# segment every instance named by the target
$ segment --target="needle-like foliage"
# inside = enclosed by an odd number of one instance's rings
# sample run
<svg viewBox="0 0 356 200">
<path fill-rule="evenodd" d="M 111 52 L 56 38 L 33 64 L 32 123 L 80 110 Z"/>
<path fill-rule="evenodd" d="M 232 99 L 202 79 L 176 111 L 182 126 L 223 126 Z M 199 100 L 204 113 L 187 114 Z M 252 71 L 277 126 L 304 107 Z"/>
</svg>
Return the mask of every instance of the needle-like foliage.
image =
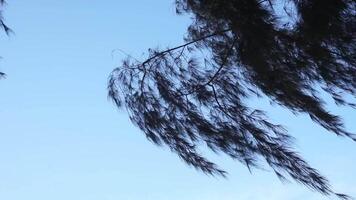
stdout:
<svg viewBox="0 0 356 200">
<path fill-rule="evenodd" d="M 9 34 L 11 31 L 11 29 L 4 23 L 2 15 L 2 9 L 5 3 L 6 3 L 5 0 L 0 0 L 0 29 L 4 29 L 2 30 L 5 31 L 6 34 Z M 0 71 L 0 79 L 4 77 L 5 77 L 5 73 L 4 73 Z"/>
<path fill-rule="evenodd" d="M 5 23 L 3 19 L 2 12 L 2 10 L 5 4 L 6 4 L 5 0 L 0 0 L 0 29 L 1 29 L 7 34 L 8 34 L 12 32 L 11 28 L 8 27 Z"/>
<path fill-rule="evenodd" d="M 268 97 L 271 101 L 296 113 L 307 113 L 313 121 L 335 134 L 356 140 L 353 134 L 346 131 L 340 118 L 327 111 L 319 92 L 322 90 L 331 95 L 337 105 L 356 106 L 344 99 L 346 94 L 354 99 L 356 92 L 356 57 L 355 52 L 356 42 L 356 2 L 348 0 L 189 0 L 176 0 L 177 13 L 189 13 L 193 18 L 193 23 L 189 26 L 186 44 L 165 50 L 150 50 L 148 59 L 141 62 L 135 59 L 129 58 L 124 61 L 121 67 L 114 70 L 109 79 L 109 96 L 118 107 L 125 106 L 132 122 L 140 128 L 153 143 L 160 145 L 166 145 L 188 164 L 209 174 L 225 176 L 225 172 L 216 165 L 200 154 L 197 148 L 203 144 L 215 152 L 222 152 L 251 168 L 258 166 L 262 157 L 279 178 L 283 179 L 287 176 L 325 195 L 334 195 L 346 199 L 346 195 L 334 193 L 327 180 L 315 169 L 310 166 L 292 148 L 292 138 L 283 127 L 270 122 L 265 112 L 247 105 L 248 98 L 254 95 Z M 281 10 L 285 10 L 285 15 L 281 15 Z"/>
</svg>

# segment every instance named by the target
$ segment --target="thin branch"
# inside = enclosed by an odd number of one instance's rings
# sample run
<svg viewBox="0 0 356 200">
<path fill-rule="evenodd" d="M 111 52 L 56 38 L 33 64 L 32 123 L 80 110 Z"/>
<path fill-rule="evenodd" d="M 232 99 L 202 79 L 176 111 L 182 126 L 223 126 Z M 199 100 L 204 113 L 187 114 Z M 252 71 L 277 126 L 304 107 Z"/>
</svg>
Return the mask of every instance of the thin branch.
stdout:
<svg viewBox="0 0 356 200">
<path fill-rule="evenodd" d="M 236 41 L 237 40 L 234 40 L 228 51 L 222 61 L 223 61 L 220 67 L 219 68 L 209 80 L 205 83 L 201 85 L 199 85 L 192 91 L 185 94 L 185 95 L 189 95 L 202 88 L 206 86 L 211 84 L 221 71 L 225 66 L 229 55 L 233 49 L 235 45 Z"/>
<path fill-rule="evenodd" d="M 144 66 L 151 61 L 156 58 L 161 56 L 165 55 L 165 54 L 178 49 L 182 48 L 184 49 L 180 52 L 180 56 L 182 55 L 185 48 L 190 45 L 205 39 L 211 37 L 227 32 L 231 30 L 232 29 L 228 29 L 217 33 L 211 34 L 198 39 L 192 41 L 187 43 L 173 48 L 160 52 L 149 58 L 140 65 L 143 67 L 144 73 L 141 82 L 141 92 L 143 93 L 144 84 L 144 80 L 145 80 L 147 74 L 147 70 Z M 219 69 L 214 75 L 211 80 L 207 82 L 204 86 L 209 84 L 217 75 L 221 70 L 227 59 L 228 55 L 231 51 L 234 46 L 235 42 L 234 40 L 233 44 L 229 50 L 229 51 L 225 57 L 222 65 Z M 152 67 L 151 65 L 150 68 Z M 203 88 L 203 85 L 202 86 Z"/>
<path fill-rule="evenodd" d="M 156 53 L 155 55 L 149 58 L 140 65 L 144 65 L 148 63 L 152 60 L 158 57 L 162 56 L 167 53 L 171 51 L 173 51 L 190 45 L 203 40 L 226 32 L 231 31 L 231 29 L 227 29 L 225 30 L 208 35 L 198 39 L 192 41 L 179 46 L 177 46 L 173 48 L 168 49 L 164 51 Z"/>
<path fill-rule="evenodd" d="M 234 120 L 234 117 L 230 115 L 230 114 L 226 112 L 225 108 L 221 105 L 218 99 L 217 93 L 215 88 L 214 85 L 210 84 L 208 85 L 211 86 L 213 93 L 215 101 L 217 104 L 219 108 L 222 112 L 233 120 Z"/>
</svg>

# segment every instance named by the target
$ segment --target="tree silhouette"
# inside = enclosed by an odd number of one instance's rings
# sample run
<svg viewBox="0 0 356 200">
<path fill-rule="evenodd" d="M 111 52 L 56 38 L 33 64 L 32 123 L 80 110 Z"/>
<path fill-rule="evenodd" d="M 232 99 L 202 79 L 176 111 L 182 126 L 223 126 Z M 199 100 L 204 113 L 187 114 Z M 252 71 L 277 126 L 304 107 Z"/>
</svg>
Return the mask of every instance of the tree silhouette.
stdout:
<svg viewBox="0 0 356 200">
<path fill-rule="evenodd" d="M 6 3 L 5 0 L 0 0 L 0 29 L 3 29 L 7 35 L 8 34 L 11 32 L 11 29 L 7 26 L 3 20 L 2 13 L 2 9 L 5 3 Z M 4 77 L 5 75 L 6 74 L 0 71 L 0 79 Z"/>
<path fill-rule="evenodd" d="M 307 113 L 313 121 L 339 136 L 345 136 L 355 140 L 355 136 L 343 129 L 343 123 L 339 117 L 328 112 L 319 93 L 323 91 L 331 95 L 337 105 L 356 106 L 346 100 L 345 95 L 355 97 L 356 79 L 355 55 L 356 39 L 356 2 L 348 0 L 198 0 L 176 0 L 177 14 L 187 13 L 193 17 L 193 23 L 189 26 L 185 44 L 165 50 L 150 49 L 148 59 L 142 62 L 131 57 L 124 60 L 121 67 L 114 69 L 109 78 L 108 86 L 109 96 L 119 108 L 123 106 L 128 110 L 131 121 L 143 131 L 149 140 L 158 145 L 166 145 L 188 164 L 208 174 L 225 176 L 226 172 L 200 154 L 197 148 L 204 144 L 214 152 L 222 152 L 246 165 L 249 169 L 258 166 L 261 158 L 265 160 L 279 178 L 284 179 L 288 176 L 312 189 L 326 195 L 335 195 L 346 200 L 348 196 L 333 192 L 327 180 L 318 171 L 307 164 L 298 153 L 292 149 L 292 138 L 282 126 L 271 123 L 265 112 L 245 105 L 250 96 L 265 96 L 275 103 L 296 113 Z"/>
<path fill-rule="evenodd" d="M 0 28 L 4 30 L 6 33 L 7 34 L 11 32 L 11 29 L 4 23 L 2 15 L 2 9 L 4 5 L 6 2 L 4 0 L 0 0 Z"/>
</svg>

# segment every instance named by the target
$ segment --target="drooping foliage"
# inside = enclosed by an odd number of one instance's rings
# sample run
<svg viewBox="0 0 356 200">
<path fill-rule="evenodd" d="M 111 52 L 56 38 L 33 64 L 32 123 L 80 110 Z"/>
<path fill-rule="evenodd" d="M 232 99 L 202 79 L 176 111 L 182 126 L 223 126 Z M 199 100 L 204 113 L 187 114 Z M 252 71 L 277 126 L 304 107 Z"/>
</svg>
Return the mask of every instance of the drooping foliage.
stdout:
<svg viewBox="0 0 356 200">
<path fill-rule="evenodd" d="M 2 13 L 2 9 L 5 3 L 5 1 L 4 0 L 0 0 L 0 29 L 3 29 L 3 32 L 4 30 L 6 34 L 9 34 L 11 31 L 11 29 L 7 26 L 3 20 Z M 0 79 L 4 77 L 5 75 L 6 74 L 0 71 Z"/>
<path fill-rule="evenodd" d="M 108 86 L 109 96 L 118 107 L 125 106 L 132 122 L 140 128 L 153 143 L 167 146 L 188 164 L 209 174 L 225 176 L 226 172 L 200 154 L 198 148 L 204 144 L 213 151 L 224 153 L 251 168 L 258 166 L 262 157 L 278 177 L 283 179 L 287 176 L 325 195 L 336 195 L 341 198 L 347 198 L 347 196 L 333 192 L 326 179 L 315 169 L 310 166 L 292 148 L 292 138 L 283 127 L 270 122 L 265 112 L 246 105 L 250 96 L 266 96 L 273 102 L 296 113 L 307 113 L 313 121 L 335 134 L 356 140 L 353 134 L 346 131 L 340 118 L 327 111 L 319 92 L 324 91 L 331 95 L 337 105 L 356 106 L 347 100 L 344 96 L 356 97 L 356 57 L 355 53 L 356 43 L 356 2 L 349 0 L 181 0 L 176 0 L 177 13 L 190 14 L 193 18 L 193 23 L 189 26 L 185 44 L 166 50 L 149 50 L 148 60 L 140 61 L 130 57 L 123 61 L 122 66 L 111 73 Z"/>
<path fill-rule="evenodd" d="M 2 9 L 4 5 L 6 2 L 4 0 L 0 0 L 0 28 L 4 30 L 6 33 L 7 34 L 11 32 L 11 29 L 7 26 L 3 20 L 2 11 Z"/>
</svg>

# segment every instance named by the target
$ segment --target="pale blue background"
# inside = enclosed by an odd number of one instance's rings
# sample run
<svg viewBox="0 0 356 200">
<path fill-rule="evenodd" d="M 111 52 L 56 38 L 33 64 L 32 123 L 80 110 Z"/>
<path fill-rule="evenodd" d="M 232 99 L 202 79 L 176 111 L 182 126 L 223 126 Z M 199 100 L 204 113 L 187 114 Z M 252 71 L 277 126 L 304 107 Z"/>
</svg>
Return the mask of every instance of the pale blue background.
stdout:
<svg viewBox="0 0 356 200">
<path fill-rule="evenodd" d="M 209 177 L 188 167 L 167 149 L 158 148 L 147 141 L 142 133 L 131 125 L 125 112 L 116 109 L 112 103 L 107 100 L 106 85 L 108 75 L 124 56 L 116 51 L 112 58 L 111 51 L 118 48 L 138 57 L 150 47 L 181 44 L 189 18 L 175 15 L 173 0 L 70 0 L 13 0 L 8 2 L 5 13 L 7 23 L 14 29 L 15 35 L 8 37 L 1 35 L 0 59 L 0 71 L 7 72 L 8 78 L 0 81 L 0 199 L 8 200 L 195 200 L 270 199 L 274 200 L 295 199 L 328 199 L 297 184 L 283 184 L 269 171 L 254 170 L 252 176 L 246 168 L 225 157 L 213 156 L 210 157 L 231 173 L 227 179 Z M 286 125 L 297 140 L 297 148 L 308 161 L 330 179 L 336 190 L 356 196 L 356 144 L 346 139 L 339 138 L 315 125 L 304 115 L 294 116 L 289 112 L 275 106 L 271 108 L 266 101 L 251 102 L 270 111 L 272 119 Z M 331 110 L 343 116 L 349 130 L 356 132 L 356 111 L 348 108 L 336 107 L 330 104 Z"/>
</svg>

